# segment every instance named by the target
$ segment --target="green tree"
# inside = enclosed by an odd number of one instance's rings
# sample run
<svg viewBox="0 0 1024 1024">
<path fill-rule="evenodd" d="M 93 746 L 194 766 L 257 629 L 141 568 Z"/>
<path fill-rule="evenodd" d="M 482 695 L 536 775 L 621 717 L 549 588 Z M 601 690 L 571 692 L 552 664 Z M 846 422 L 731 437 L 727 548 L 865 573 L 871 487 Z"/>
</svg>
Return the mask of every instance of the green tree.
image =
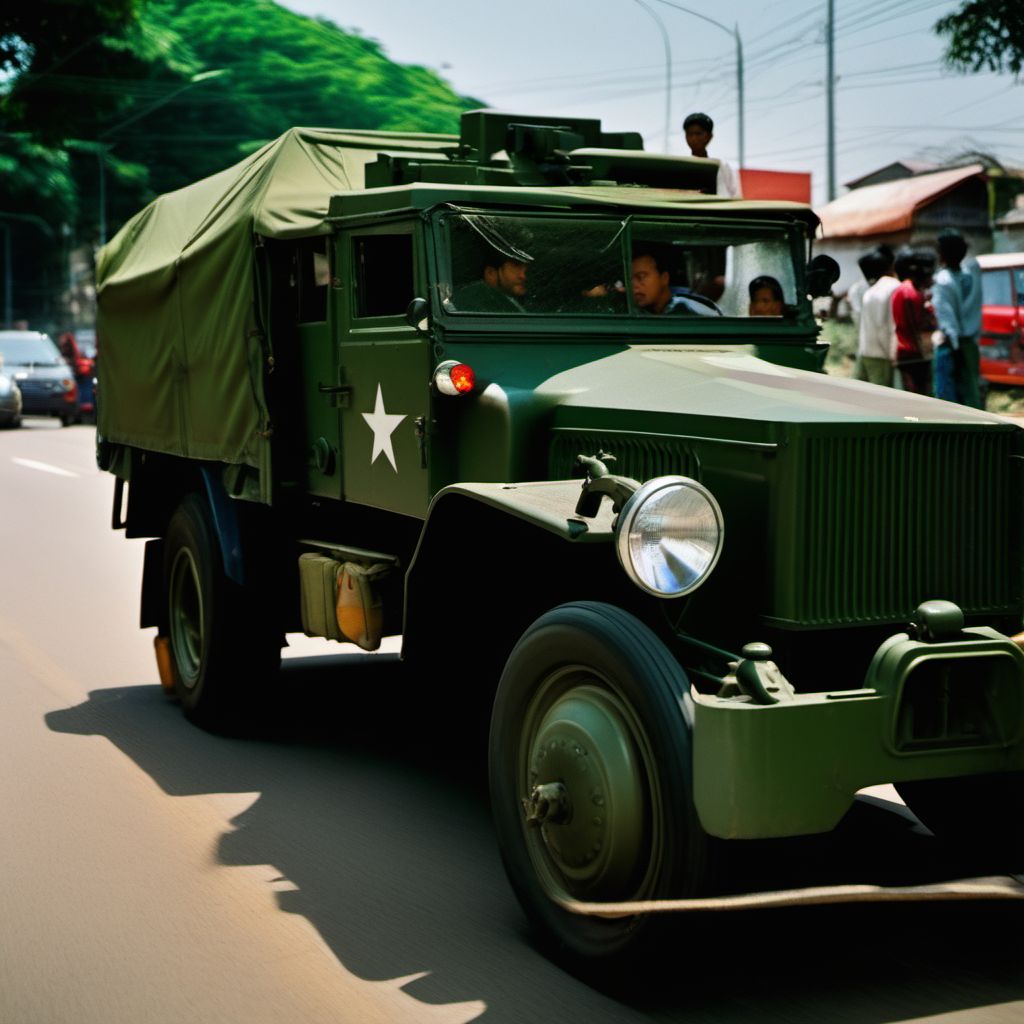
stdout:
<svg viewBox="0 0 1024 1024">
<path fill-rule="evenodd" d="M 997 72 L 1008 71 L 1018 76 L 1024 66 L 1024 2 L 1020 0 L 966 0 L 957 11 L 940 19 L 934 26 L 935 33 L 948 38 L 945 58 L 947 63 L 958 70 L 975 72 L 986 70 Z"/>
</svg>

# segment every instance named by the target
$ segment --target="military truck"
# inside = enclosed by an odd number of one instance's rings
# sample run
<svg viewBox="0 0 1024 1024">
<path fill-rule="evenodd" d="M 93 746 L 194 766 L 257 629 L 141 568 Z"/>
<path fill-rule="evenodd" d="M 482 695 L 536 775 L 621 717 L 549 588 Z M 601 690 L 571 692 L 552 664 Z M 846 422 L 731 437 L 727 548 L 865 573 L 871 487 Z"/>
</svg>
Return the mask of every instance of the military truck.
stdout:
<svg viewBox="0 0 1024 1024">
<path fill-rule="evenodd" d="M 602 965 L 633 954 L 652 933 L 650 910 L 713 893 L 717 843 L 831 831 L 863 787 L 892 782 L 931 829 L 990 845 L 1009 869 L 1019 863 L 1024 760 L 1020 503 L 1024 433 L 992 414 L 826 375 L 810 296 L 826 293 L 835 269 L 811 253 L 817 219 L 804 205 L 724 199 L 713 194 L 717 162 L 644 153 L 639 134 L 603 132 L 599 120 L 516 116 L 488 110 L 465 113 L 458 137 L 296 128 L 225 172 L 158 199 L 121 229 L 99 260 L 99 465 L 115 475 L 113 526 L 146 540 L 140 625 L 155 628 L 161 679 L 194 722 L 217 730 L 285 683 L 275 675 L 285 634 L 298 631 L 372 648 L 400 633 L 404 660 L 429 663 L 438 637 L 457 632 L 460 657 L 437 701 L 474 692 L 493 704 L 487 754 L 495 827 L 512 888 L 541 933 L 570 959 Z M 768 291 L 768 315 L 752 316 L 754 284 Z"/>
</svg>

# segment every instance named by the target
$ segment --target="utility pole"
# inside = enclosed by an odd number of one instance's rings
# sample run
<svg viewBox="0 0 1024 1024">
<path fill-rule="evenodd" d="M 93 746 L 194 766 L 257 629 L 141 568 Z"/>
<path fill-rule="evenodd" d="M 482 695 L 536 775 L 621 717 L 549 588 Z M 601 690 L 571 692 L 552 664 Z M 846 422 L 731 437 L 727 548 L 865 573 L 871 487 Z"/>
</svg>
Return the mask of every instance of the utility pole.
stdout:
<svg viewBox="0 0 1024 1024">
<path fill-rule="evenodd" d="M 828 0 L 826 35 L 827 58 L 826 63 L 827 131 L 827 196 L 829 201 L 836 199 L 835 160 L 834 85 L 835 81 L 834 64 L 834 0 Z"/>
</svg>

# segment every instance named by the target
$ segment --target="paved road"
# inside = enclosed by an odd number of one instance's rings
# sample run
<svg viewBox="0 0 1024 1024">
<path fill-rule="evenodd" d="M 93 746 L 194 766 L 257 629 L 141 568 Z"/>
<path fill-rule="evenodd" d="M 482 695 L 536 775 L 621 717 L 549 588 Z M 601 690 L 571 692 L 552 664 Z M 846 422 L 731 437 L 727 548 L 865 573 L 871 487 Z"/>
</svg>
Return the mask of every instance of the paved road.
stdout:
<svg viewBox="0 0 1024 1024">
<path fill-rule="evenodd" d="M 884 1022 L 910 1020 L 1018 1023 L 1024 1018 L 1024 916 L 1018 907 L 951 906 L 851 907 L 686 919 L 671 971 L 629 993 L 590 988 L 555 968 L 536 951 L 505 882 L 490 832 L 477 744 L 461 730 L 430 719 L 424 680 L 408 679 L 391 654 L 310 656 L 318 644 L 296 642 L 282 674 L 280 713 L 261 736 L 244 740 L 216 738 L 190 727 L 157 688 L 149 632 L 135 628 L 142 547 L 109 530 L 110 479 L 93 468 L 91 429 L 30 420 L 24 430 L 0 432 L 0 815 L 0 1023 L 11 1024 L 140 1024 L 144 1022 L 493 1022 Z M 946 870 L 942 851 L 892 803 L 863 801 L 833 839 L 753 845 L 736 854 L 741 871 L 759 861 L 775 880 L 901 879 Z"/>
</svg>

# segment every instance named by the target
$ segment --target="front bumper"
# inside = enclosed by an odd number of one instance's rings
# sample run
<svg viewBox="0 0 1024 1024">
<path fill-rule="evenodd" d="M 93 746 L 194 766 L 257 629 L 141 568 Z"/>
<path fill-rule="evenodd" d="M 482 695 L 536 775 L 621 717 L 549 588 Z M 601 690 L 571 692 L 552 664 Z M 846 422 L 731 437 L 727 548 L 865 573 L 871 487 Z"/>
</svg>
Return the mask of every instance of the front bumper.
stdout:
<svg viewBox="0 0 1024 1024">
<path fill-rule="evenodd" d="M 875 784 L 1024 770 L 1024 654 L 1008 637 L 984 626 L 963 630 L 957 638 L 935 643 L 913 640 L 905 633 L 895 634 L 878 647 L 861 690 L 803 693 L 776 704 L 756 704 L 744 698 L 711 696 L 692 689 L 694 797 L 701 824 L 709 834 L 723 838 L 763 838 L 802 835 L 832 830 L 848 810 L 858 789 Z"/>
</svg>

